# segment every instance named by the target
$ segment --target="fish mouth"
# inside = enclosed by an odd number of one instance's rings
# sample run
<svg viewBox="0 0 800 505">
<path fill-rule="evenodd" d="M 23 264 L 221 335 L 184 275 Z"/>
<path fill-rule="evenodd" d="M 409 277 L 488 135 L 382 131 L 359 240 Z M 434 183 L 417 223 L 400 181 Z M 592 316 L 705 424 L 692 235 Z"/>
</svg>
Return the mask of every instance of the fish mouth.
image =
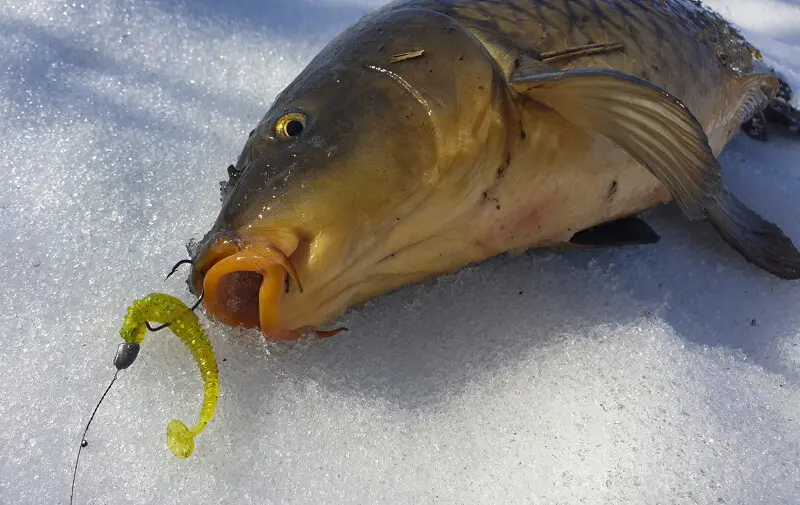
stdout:
<svg viewBox="0 0 800 505">
<path fill-rule="evenodd" d="M 268 242 L 244 243 L 229 236 L 218 236 L 207 242 L 195 259 L 190 284 L 195 294 L 202 293 L 204 309 L 216 320 L 228 326 L 259 329 L 270 340 L 297 339 L 300 335 L 298 331 L 282 328 L 280 318 L 280 304 L 290 286 L 289 279 L 301 293 L 302 285 L 289 256 L 293 251 L 284 252 L 278 245 Z"/>
</svg>

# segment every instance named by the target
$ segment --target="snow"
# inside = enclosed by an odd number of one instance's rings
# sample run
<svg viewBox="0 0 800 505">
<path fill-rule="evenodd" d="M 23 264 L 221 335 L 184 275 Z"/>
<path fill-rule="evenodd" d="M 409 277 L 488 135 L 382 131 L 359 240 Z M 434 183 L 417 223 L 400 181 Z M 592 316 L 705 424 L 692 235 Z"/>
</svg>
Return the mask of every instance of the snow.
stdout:
<svg viewBox="0 0 800 505">
<path fill-rule="evenodd" d="M 439 280 L 383 296 L 342 318 L 352 331 L 329 340 L 269 345 L 256 335 L 207 323 L 220 360 L 223 393 L 217 414 L 189 460 L 177 460 L 167 451 L 164 432 L 169 419 L 196 420 L 202 388 L 197 371 L 184 347 L 167 332 L 148 336 L 136 365 L 121 373 L 90 429 L 78 474 L 75 502 L 127 504 L 252 503 L 796 503 L 800 477 L 800 283 L 777 280 L 747 264 L 705 224 L 686 222 L 673 207 L 653 211 L 647 219 L 664 238 L 657 246 L 560 254 L 540 252 L 493 260 Z M 218 185 L 249 132 L 275 96 L 328 40 L 382 1 L 295 0 L 291 2 L 126 0 L 77 3 L 12 0 L 0 4 L 0 238 L 1 389 L 0 504 L 68 503 L 74 456 L 86 420 L 112 375 L 119 325 L 130 301 L 154 290 L 176 293 L 189 303 L 182 275 L 163 283 L 163 275 L 185 253 L 184 242 L 207 231 L 219 208 Z M 761 144 L 740 135 L 721 157 L 728 179 L 739 195 L 800 243 L 800 141 L 779 137 Z M 713 0 L 710 5 L 740 26 L 767 59 L 800 90 L 800 1 Z"/>
</svg>

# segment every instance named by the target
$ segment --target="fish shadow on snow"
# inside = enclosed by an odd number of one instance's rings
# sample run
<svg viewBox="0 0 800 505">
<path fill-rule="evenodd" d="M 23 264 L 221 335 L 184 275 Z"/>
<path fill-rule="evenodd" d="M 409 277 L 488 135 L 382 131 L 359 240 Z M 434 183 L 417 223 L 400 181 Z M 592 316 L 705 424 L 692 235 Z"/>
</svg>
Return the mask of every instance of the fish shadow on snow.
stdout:
<svg viewBox="0 0 800 505">
<path fill-rule="evenodd" d="M 718 236 L 709 223 L 689 223 L 672 204 L 647 213 L 644 217 L 662 236 L 660 244 L 649 246 L 564 252 L 530 251 L 521 256 L 501 256 L 425 284 L 409 286 L 376 299 L 344 315 L 341 321 L 351 329 L 329 340 L 315 342 L 283 363 L 279 356 L 264 365 L 267 377 L 246 379 L 269 382 L 263 387 L 309 379 L 332 391 L 387 400 L 407 409 L 439 409 L 470 386 L 492 377 L 522 361 L 535 360 L 538 352 L 556 350 L 570 339 L 593 339 L 598 325 L 613 338 L 614 328 L 641 324 L 648 313 L 664 321 L 686 344 L 725 348 L 732 353 L 743 353 L 747 360 L 794 383 L 800 376 L 779 353 L 781 343 L 795 334 L 800 323 L 800 282 L 780 280 L 746 262 Z M 732 189 L 767 218 L 777 222 L 796 243 L 800 243 L 800 210 L 794 196 L 800 189 L 800 173 L 789 161 L 796 158 L 800 145 L 779 140 L 761 145 L 739 136 L 722 157 Z M 252 388 L 235 379 L 230 388 Z M 750 165 L 759 157 L 767 158 L 758 169 Z"/>
</svg>

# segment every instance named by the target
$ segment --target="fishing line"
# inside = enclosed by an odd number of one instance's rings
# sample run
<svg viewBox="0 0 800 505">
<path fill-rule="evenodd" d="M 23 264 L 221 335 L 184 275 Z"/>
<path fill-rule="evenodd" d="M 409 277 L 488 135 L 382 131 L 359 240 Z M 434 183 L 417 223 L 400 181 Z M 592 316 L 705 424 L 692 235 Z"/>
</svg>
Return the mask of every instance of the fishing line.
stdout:
<svg viewBox="0 0 800 505">
<path fill-rule="evenodd" d="M 84 430 L 79 447 L 74 467 L 70 498 L 70 504 L 73 504 L 74 489 L 78 465 L 82 450 L 85 446 L 85 438 L 92 420 L 93 420 L 98 409 L 103 400 L 111 388 L 117 377 L 119 370 L 117 370 L 114 375 L 110 383 L 101 397 L 94 410 Z"/>
<path fill-rule="evenodd" d="M 91 424 L 101 404 L 113 385 L 117 378 L 119 371 L 129 367 L 133 362 L 138 354 L 140 346 L 137 344 L 123 343 L 118 346 L 118 350 L 114 360 L 114 364 L 116 369 L 111 381 L 105 390 L 93 411 L 87 423 L 80 442 L 74 468 L 71 489 L 70 500 L 70 504 L 73 504 L 74 490 L 78 465 L 81 453 L 86 444 L 86 435 Z"/>
</svg>

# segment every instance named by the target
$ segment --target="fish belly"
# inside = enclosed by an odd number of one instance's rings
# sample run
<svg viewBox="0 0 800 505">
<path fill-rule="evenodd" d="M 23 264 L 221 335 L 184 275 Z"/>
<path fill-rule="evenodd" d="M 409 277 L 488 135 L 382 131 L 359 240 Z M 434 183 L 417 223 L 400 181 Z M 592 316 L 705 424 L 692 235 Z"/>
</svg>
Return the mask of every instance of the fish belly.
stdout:
<svg viewBox="0 0 800 505">
<path fill-rule="evenodd" d="M 554 113 L 539 111 L 523 111 L 522 123 L 527 138 L 513 150 L 509 165 L 491 188 L 484 193 L 475 211 L 477 216 L 468 220 L 477 232 L 474 242 L 479 255 L 488 255 L 566 243 L 575 233 L 601 223 L 633 215 L 652 207 L 671 201 L 672 197 L 665 186 L 626 152 L 604 137 L 578 129 Z"/>
</svg>

